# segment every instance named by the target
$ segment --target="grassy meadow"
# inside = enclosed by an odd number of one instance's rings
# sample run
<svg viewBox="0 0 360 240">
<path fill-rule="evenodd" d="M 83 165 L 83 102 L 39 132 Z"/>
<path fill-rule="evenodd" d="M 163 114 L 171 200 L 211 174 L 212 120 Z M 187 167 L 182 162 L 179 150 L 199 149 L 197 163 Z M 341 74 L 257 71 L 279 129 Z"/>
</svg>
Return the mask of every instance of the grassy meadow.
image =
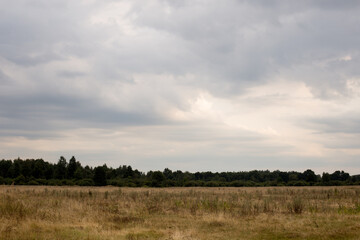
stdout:
<svg viewBox="0 0 360 240">
<path fill-rule="evenodd" d="M 4 186 L 0 187 L 0 240 L 20 239 L 127 239 L 131 240 L 138 239 L 360 239 L 360 186 L 331 187 L 273 187 L 251 188 L 128 188 L 106 187 L 60 187 L 38 186 Z"/>
</svg>

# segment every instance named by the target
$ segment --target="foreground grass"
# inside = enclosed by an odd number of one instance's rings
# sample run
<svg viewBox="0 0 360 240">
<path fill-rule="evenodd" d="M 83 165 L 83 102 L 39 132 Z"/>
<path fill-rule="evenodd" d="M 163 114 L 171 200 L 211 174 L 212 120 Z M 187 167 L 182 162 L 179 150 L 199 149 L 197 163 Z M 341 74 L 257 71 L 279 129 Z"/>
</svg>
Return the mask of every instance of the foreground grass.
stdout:
<svg viewBox="0 0 360 240">
<path fill-rule="evenodd" d="M 70 187 L 0 186 L 0 239 L 100 239 L 289 239 L 360 239 L 360 187 L 299 187 L 245 188 L 170 188 L 166 189 L 97 187 Z"/>
</svg>

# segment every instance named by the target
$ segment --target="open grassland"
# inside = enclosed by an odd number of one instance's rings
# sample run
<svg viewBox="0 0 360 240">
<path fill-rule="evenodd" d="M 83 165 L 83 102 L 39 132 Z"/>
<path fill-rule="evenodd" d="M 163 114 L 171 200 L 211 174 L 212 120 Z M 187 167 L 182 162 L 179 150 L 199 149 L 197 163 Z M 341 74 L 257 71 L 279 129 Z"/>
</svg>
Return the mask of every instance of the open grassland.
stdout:
<svg viewBox="0 0 360 240">
<path fill-rule="evenodd" d="M 345 187 L 280 187 L 258 188 L 171 188 L 161 189 L 139 188 L 92 187 L 6 186 L 0 186 L 0 239 L 106 239 L 270 239 L 360 239 L 360 186 Z"/>
</svg>

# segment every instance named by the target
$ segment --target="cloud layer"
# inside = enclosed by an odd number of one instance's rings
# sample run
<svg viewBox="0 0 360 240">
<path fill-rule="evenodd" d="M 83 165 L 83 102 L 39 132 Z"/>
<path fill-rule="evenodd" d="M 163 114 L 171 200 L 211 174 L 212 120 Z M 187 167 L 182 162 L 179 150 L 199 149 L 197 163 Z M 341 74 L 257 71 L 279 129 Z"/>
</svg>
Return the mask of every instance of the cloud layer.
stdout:
<svg viewBox="0 0 360 240">
<path fill-rule="evenodd" d="M 235 171 L 257 169 L 303 170 L 311 168 L 318 172 L 343 169 L 355 174 L 360 172 L 360 70 L 360 34 L 358 14 L 360 7 L 359 1 L 303 1 L 299 2 L 265 1 L 153 1 L 9 1 L 0 1 L 0 150 L 2 158 L 27 157 L 42 157 L 55 162 L 60 155 L 73 155 L 86 164 L 96 165 L 104 163 L 114 166 L 129 164 L 142 170 L 169 168 L 187 170 Z"/>
</svg>

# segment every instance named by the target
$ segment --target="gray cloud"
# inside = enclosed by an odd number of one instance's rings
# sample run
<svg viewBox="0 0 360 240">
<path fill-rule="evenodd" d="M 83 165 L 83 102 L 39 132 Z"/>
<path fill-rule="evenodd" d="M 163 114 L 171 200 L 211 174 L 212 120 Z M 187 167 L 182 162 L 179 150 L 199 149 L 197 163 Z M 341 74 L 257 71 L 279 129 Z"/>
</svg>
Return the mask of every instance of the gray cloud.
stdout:
<svg viewBox="0 0 360 240">
<path fill-rule="evenodd" d="M 273 159 L 295 159 L 294 153 L 298 139 L 306 138 L 308 131 L 336 136 L 343 134 L 351 135 L 345 146 L 336 141 L 317 140 L 316 144 L 330 148 L 358 148 L 350 143 L 359 132 L 359 117 L 355 106 L 359 96 L 359 63 L 360 21 L 358 17 L 360 6 L 358 1 L 301 1 L 296 2 L 268 1 L 168 1 L 55 1 L 36 0 L 32 1 L 0 1 L 0 137 L 24 137 L 30 139 L 43 139 L 62 138 L 64 132 L 86 128 L 112 132 L 133 127 L 148 127 L 150 136 L 142 136 L 147 131 L 132 133 L 132 137 L 145 144 L 161 144 L 166 141 L 184 144 L 188 142 L 205 146 L 198 158 L 207 158 L 216 150 L 229 146 L 234 155 L 231 159 L 241 156 L 251 158 L 254 150 L 261 148 L 265 155 Z M 271 84 L 279 81 L 303 83 L 306 89 L 294 96 L 282 92 Z M 323 114 L 310 117 L 312 113 L 303 104 L 316 107 Z M 299 135 L 288 137 L 289 133 L 280 133 L 284 124 Z M 222 133 L 224 126 L 231 126 L 236 134 Z M 164 132 L 158 133 L 152 129 L 161 126 L 169 126 Z M 124 154 L 127 158 L 141 162 L 137 156 Z M 144 147 L 137 152 L 145 151 L 143 157 L 152 151 Z M 272 93 L 264 92 L 263 86 L 270 86 Z M 303 115 L 290 110 L 300 107 Z M 353 105 L 342 106 L 344 99 Z M 208 144 L 207 138 L 214 138 L 213 144 Z M 310 156 L 298 156 L 298 159 L 310 159 Z M 242 142 L 246 147 L 235 150 Z M 197 154 L 193 148 L 188 155 Z M 147 158 L 155 159 L 160 153 Z M 290 111 L 295 117 L 285 115 Z M 287 91 L 299 91 L 288 87 Z M 340 111 L 334 113 L 333 108 Z"/>
<path fill-rule="evenodd" d="M 319 119 L 312 119 L 310 122 L 313 128 L 320 132 L 321 133 L 336 133 L 355 134 L 359 134 L 360 132 L 360 118 L 356 118 L 356 116 L 344 116 L 340 117 L 332 118 L 331 117 Z"/>
<path fill-rule="evenodd" d="M 69 95 L 61 95 L 57 93 L 38 93 L 38 95 L 21 96 L 0 98 L 0 113 L 3 118 L 0 124 L 0 129 L 5 129 L 4 134 L 9 133 L 14 130 L 18 136 L 23 131 L 27 132 L 28 137 L 32 131 L 34 137 L 39 135 L 39 131 L 43 132 L 42 136 L 46 136 L 47 131 L 51 131 L 71 129 L 80 127 L 85 128 L 110 128 L 114 126 L 150 125 L 159 125 L 165 121 L 153 113 L 139 112 L 134 111 L 128 112 L 120 110 L 116 110 L 108 108 L 91 99 L 85 99 L 79 98 Z"/>
<path fill-rule="evenodd" d="M 124 34 L 120 24 L 109 16 L 108 23 L 104 25 L 89 25 L 89 19 L 96 11 L 95 6 L 63 2 L 54 5 L 36 1 L 33 5 L 27 4 L 27 12 L 39 14 L 24 14 L 19 9 L 19 4 L 9 4 L 8 9 L 9 13 L 2 15 L 4 20 L 0 30 L 8 34 L 3 34 L 1 53 L 8 59 L 18 64 L 38 64 L 56 60 L 73 55 L 87 57 L 96 69 L 97 74 L 106 78 L 115 79 L 125 73 L 142 72 L 181 74 L 194 73 L 204 77 L 201 87 L 209 88 L 213 93 L 240 92 L 245 88 L 267 80 L 280 71 L 291 69 L 289 74 L 297 76 L 297 69 L 307 68 L 307 75 L 303 75 L 301 80 L 315 88 L 314 93 L 319 92 L 319 96 L 324 95 L 324 89 L 341 89 L 343 79 L 349 72 L 344 69 L 344 63 L 338 63 L 335 67 L 336 71 L 329 74 L 329 68 L 334 69 L 334 62 L 327 63 L 328 58 L 337 58 L 349 54 L 358 54 L 357 44 L 360 36 L 357 26 L 358 20 L 355 14 L 360 5 L 355 2 L 340 4 L 330 1 L 316 3 L 306 2 L 294 4 L 275 2 L 269 5 L 262 2 L 250 4 L 245 1 L 231 1 L 227 4 L 211 1 L 205 4 L 200 1 L 192 1 L 175 4 L 160 0 L 154 4 L 139 2 L 132 3 L 132 8 L 123 19 L 129 21 L 140 30 L 141 38 Z M 357 63 L 351 60 L 345 67 L 356 69 Z M 314 66 L 314 62 L 327 61 L 321 67 Z M 114 39 L 106 45 L 102 44 L 110 39 Z"/>
<path fill-rule="evenodd" d="M 68 71 L 64 70 L 66 71 L 60 71 L 58 72 L 58 76 L 61 78 L 72 78 L 81 77 L 85 75 L 86 75 L 86 73 L 74 71 Z"/>
<path fill-rule="evenodd" d="M 1 68 L 0 70 L 0 85 L 5 86 L 3 85 L 8 85 L 11 81 L 12 80 L 8 77 L 10 76 L 8 76 L 1 71 Z"/>
<path fill-rule="evenodd" d="M 245 1 L 238 2 L 232 1 L 226 4 L 215 2 L 203 3 L 190 1 L 179 7 L 170 5 L 170 11 L 161 4 L 144 5 L 133 7 L 137 14 L 136 22 L 142 26 L 171 34 L 181 38 L 187 43 L 187 48 L 196 54 L 200 61 L 196 63 L 196 71 L 203 70 L 202 74 L 206 74 L 209 79 L 215 86 L 211 90 L 215 92 L 230 89 L 240 91 L 244 88 L 266 80 L 284 69 L 295 69 L 289 73 L 296 76 L 298 68 L 308 67 L 307 75 L 300 79 L 319 91 L 319 97 L 323 95 L 319 89 L 337 89 L 348 72 L 341 69 L 342 62 L 336 66 L 337 72 L 328 73 L 329 68 L 334 68 L 327 63 L 328 58 L 337 58 L 349 54 L 358 54 L 359 31 L 357 27 L 358 20 L 356 16 L 359 4 L 354 2 L 345 4 L 340 8 L 333 2 L 322 2 L 314 5 L 310 2 L 296 3 L 278 3 L 267 5 L 262 2 L 251 4 Z M 325 66 L 313 67 L 314 62 L 324 62 Z M 354 67 L 358 64 L 350 62 L 346 64 Z M 221 87 L 230 84 L 228 88 Z"/>
</svg>

